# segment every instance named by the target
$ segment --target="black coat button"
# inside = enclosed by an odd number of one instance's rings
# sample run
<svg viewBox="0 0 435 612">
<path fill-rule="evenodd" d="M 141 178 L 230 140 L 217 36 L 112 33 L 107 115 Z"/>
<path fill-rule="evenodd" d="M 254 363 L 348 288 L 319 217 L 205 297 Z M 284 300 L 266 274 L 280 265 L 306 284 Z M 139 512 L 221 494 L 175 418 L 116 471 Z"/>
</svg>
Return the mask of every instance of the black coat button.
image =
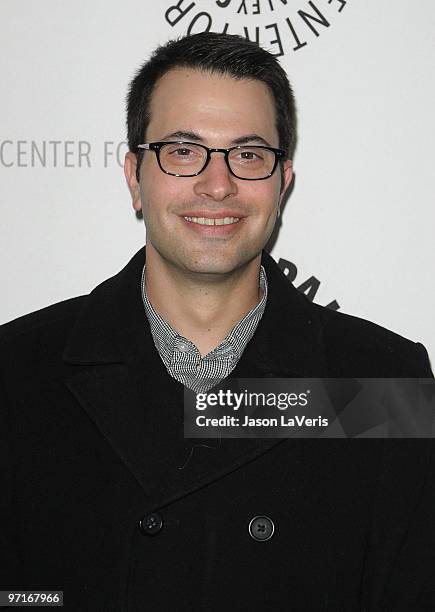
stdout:
<svg viewBox="0 0 435 612">
<path fill-rule="evenodd" d="M 275 528 L 272 520 L 268 516 L 260 515 L 256 516 L 250 521 L 248 529 L 251 536 L 254 540 L 259 541 L 265 541 L 271 538 L 274 533 Z"/>
<path fill-rule="evenodd" d="M 142 533 L 149 535 L 154 535 L 160 532 L 162 528 L 163 524 L 163 520 L 160 514 L 156 513 L 151 513 L 146 515 L 139 521 L 139 525 Z"/>
</svg>

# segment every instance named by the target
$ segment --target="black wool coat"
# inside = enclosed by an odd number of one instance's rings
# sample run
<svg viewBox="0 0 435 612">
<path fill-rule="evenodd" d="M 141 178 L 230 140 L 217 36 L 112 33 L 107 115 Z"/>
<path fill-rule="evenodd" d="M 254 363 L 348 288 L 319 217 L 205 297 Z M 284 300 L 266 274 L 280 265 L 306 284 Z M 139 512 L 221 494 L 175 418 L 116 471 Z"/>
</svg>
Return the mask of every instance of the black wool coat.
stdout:
<svg viewBox="0 0 435 612">
<path fill-rule="evenodd" d="M 255 439 L 189 440 L 183 437 L 183 386 L 168 375 L 153 343 L 141 298 L 140 281 L 145 249 L 140 250 L 120 273 L 100 285 L 91 294 L 61 302 L 0 327 L 1 382 L 0 431 L 0 590 L 64 590 L 64 610 L 118 612 L 186 610 L 276 611 L 435 610 L 435 490 L 433 445 L 431 440 L 329 439 Z M 289 283 L 270 256 L 262 254 L 270 289 L 266 311 L 231 377 L 432 377 L 425 348 L 369 322 L 313 305 Z M 248 534 L 249 521 L 258 514 L 271 518 L 276 529 L 269 541 L 257 542 Z M 154 535 L 141 531 L 141 524 L 154 525 Z"/>
</svg>

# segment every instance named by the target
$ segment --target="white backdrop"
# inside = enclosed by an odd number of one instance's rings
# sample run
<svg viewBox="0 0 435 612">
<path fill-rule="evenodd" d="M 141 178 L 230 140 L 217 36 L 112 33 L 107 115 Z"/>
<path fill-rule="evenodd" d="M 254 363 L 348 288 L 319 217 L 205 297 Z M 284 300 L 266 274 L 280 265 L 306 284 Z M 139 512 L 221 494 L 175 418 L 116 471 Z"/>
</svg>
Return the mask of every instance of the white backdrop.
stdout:
<svg viewBox="0 0 435 612">
<path fill-rule="evenodd" d="M 435 27 L 435 4 L 430 0 L 380 0 L 186 0 L 178 1 L 126 0 L 122 1 L 0 0 L 0 21 L 2 94 L 0 98 L 1 305 L 0 323 L 54 302 L 90 291 L 99 282 L 117 272 L 144 243 L 144 225 L 135 218 L 121 168 L 125 150 L 125 97 L 128 81 L 153 48 L 174 36 L 206 29 L 249 35 L 278 56 L 288 73 L 296 94 L 299 120 L 299 143 L 294 163 L 296 174 L 295 188 L 283 214 L 283 226 L 271 255 L 293 262 L 298 267 L 297 286 L 313 275 L 321 282 L 314 301 L 324 305 L 336 299 L 342 311 L 366 318 L 426 345 L 434 363 L 435 357 L 434 244 L 433 151 L 434 131 L 433 34 Z"/>
</svg>

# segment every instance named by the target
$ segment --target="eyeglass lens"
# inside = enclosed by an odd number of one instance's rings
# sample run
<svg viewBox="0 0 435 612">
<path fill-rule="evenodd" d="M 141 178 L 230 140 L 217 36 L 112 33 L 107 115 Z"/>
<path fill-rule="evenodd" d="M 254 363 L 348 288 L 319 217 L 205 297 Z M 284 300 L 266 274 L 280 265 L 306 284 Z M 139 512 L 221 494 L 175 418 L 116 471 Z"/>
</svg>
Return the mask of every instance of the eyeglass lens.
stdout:
<svg viewBox="0 0 435 612">
<path fill-rule="evenodd" d="M 178 143 L 169 143 L 164 145 L 160 149 L 160 162 L 163 169 L 171 174 L 186 175 L 195 175 L 203 169 L 207 161 L 207 150 L 194 144 Z M 267 177 L 273 170 L 275 163 L 275 152 L 256 146 L 244 146 L 233 149 L 229 154 L 228 161 L 231 169 L 234 174 L 241 178 L 260 178 Z"/>
</svg>

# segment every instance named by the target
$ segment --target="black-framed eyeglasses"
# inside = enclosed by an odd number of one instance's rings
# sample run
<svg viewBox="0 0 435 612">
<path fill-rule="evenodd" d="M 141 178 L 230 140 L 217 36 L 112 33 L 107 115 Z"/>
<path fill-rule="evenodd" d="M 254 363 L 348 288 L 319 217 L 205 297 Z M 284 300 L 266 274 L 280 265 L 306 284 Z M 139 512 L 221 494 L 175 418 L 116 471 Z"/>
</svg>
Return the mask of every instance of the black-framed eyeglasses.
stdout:
<svg viewBox="0 0 435 612">
<path fill-rule="evenodd" d="M 182 141 L 163 141 L 137 145 L 139 149 L 154 151 L 160 168 L 164 173 L 178 177 L 193 177 L 201 173 L 207 166 L 211 158 L 211 153 L 223 153 L 228 168 L 231 174 L 242 180 L 261 180 L 269 178 L 274 172 L 280 159 L 285 158 L 285 150 L 259 145 L 240 145 L 228 148 L 211 148 L 200 144 Z"/>
</svg>

